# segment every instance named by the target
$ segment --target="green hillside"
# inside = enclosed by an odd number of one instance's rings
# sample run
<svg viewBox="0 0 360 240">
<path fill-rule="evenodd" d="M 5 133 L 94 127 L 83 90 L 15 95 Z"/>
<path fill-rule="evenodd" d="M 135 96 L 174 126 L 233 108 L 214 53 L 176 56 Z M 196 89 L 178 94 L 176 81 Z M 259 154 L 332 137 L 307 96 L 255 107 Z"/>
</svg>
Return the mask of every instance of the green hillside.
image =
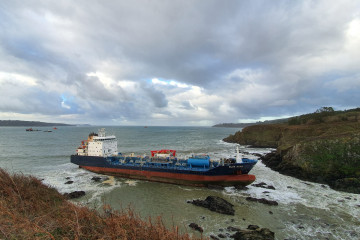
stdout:
<svg viewBox="0 0 360 240">
<path fill-rule="evenodd" d="M 275 170 L 299 178 L 328 184 L 337 189 L 347 191 L 360 193 L 360 108 L 343 111 L 335 111 L 331 108 L 322 108 L 314 113 L 299 116 L 289 119 L 288 123 L 282 124 L 260 125 L 249 126 L 238 132 L 224 139 L 224 141 L 259 147 L 267 147 L 276 148 L 276 152 L 277 156 L 272 156 L 272 160 L 264 158 L 263 162 Z"/>
</svg>

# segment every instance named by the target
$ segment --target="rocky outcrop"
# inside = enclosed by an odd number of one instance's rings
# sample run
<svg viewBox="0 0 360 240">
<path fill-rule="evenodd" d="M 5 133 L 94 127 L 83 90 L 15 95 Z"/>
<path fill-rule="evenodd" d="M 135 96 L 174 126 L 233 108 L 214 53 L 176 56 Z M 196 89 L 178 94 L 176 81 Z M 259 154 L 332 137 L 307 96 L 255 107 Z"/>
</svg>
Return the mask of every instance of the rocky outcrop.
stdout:
<svg viewBox="0 0 360 240">
<path fill-rule="evenodd" d="M 72 199 L 79 198 L 85 195 L 85 192 L 83 191 L 73 191 L 75 192 L 67 193 L 63 194 L 65 198 Z"/>
<path fill-rule="evenodd" d="M 252 197 L 247 197 L 246 200 L 249 201 L 258 202 L 264 204 L 273 206 L 277 206 L 278 204 L 278 202 L 276 201 L 268 200 L 264 198 L 260 198 L 260 199 Z"/>
<path fill-rule="evenodd" d="M 275 233 L 266 228 L 260 228 L 259 226 L 255 225 L 249 225 L 247 229 L 238 231 L 234 234 L 229 237 L 236 239 L 234 240 L 271 240 L 275 239 Z"/>
<path fill-rule="evenodd" d="M 203 232 L 203 228 L 198 225 L 199 224 L 194 223 L 190 223 L 189 226 L 191 228 L 195 230 L 200 232 L 201 234 Z"/>
<path fill-rule="evenodd" d="M 271 185 L 268 185 L 264 182 L 259 182 L 261 183 L 253 184 L 251 185 L 253 186 L 267 189 L 275 190 L 275 187 Z"/>
<path fill-rule="evenodd" d="M 269 147 L 276 148 L 276 152 L 260 157 L 264 164 L 274 170 L 284 174 L 306 180 L 327 184 L 331 187 L 338 190 L 356 193 L 360 193 L 360 122 L 354 118 L 352 121 L 336 122 L 329 122 L 317 124 L 294 125 L 283 124 L 261 125 L 256 125 L 245 128 L 241 131 L 224 139 L 224 141 L 238 143 L 244 145 L 250 145 L 254 147 Z"/>
<path fill-rule="evenodd" d="M 327 184 L 334 189 L 354 193 L 360 193 L 360 134 L 354 133 L 339 136 L 329 137 L 324 139 L 320 138 L 312 139 L 308 141 L 303 141 L 296 144 L 286 151 L 276 151 L 263 156 L 261 159 L 264 164 L 274 170 L 286 175 L 296 177 L 303 180 L 307 180 Z"/>
<path fill-rule="evenodd" d="M 224 214 L 230 215 L 234 215 L 235 213 L 235 211 L 233 207 L 234 205 L 223 199 L 219 197 L 215 196 L 209 196 L 204 200 L 198 200 L 188 201 L 188 203 L 191 203 L 197 206 L 201 206 L 202 207 L 207 208 L 212 211 Z"/>
</svg>

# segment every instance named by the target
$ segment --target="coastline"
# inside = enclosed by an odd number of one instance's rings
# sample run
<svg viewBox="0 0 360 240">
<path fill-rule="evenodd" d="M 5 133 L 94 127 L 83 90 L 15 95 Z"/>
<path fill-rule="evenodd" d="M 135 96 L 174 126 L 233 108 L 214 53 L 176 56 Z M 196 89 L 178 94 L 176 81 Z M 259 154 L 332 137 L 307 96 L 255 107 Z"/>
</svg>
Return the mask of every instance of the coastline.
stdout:
<svg viewBox="0 0 360 240">
<path fill-rule="evenodd" d="M 335 122 L 305 125 L 293 126 L 286 124 L 262 125 L 256 125 L 247 127 L 224 139 L 225 142 L 236 143 L 243 145 L 250 145 L 256 148 L 268 147 L 271 148 L 276 148 L 276 152 L 263 156 L 261 159 L 264 164 L 274 170 L 286 175 L 292 176 L 302 180 L 306 180 L 319 183 L 327 184 L 331 187 L 336 190 L 360 194 L 360 121 L 349 121 L 347 122 Z"/>
</svg>

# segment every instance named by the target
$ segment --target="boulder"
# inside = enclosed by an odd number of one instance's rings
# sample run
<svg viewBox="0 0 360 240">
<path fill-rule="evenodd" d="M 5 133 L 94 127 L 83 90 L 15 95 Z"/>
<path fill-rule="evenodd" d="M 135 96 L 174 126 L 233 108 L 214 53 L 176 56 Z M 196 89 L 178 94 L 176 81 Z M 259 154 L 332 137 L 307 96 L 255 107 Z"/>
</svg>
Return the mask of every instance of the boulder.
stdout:
<svg viewBox="0 0 360 240">
<path fill-rule="evenodd" d="M 212 211 L 224 214 L 230 215 L 234 215 L 235 213 L 235 211 L 233 207 L 234 205 L 223 199 L 219 197 L 215 196 L 209 196 L 204 200 L 198 200 L 188 201 L 188 203 L 191 203 L 197 206 L 201 206 L 202 207 L 207 208 Z"/>
<path fill-rule="evenodd" d="M 85 195 L 85 192 L 83 191 L 74 191 L 74 192 L 62 194 L 67 198 L 70 199 L 73 199 L 81 197 Z"/>
<path fill-rule="evenodd" d="M 97 176 L 93 177 L 90 179 L 96 182 L 99 182 L 103 179 L 100 177 L 95 177 Z"/>
<path fill-rule="evenodd" d="M 194 223 L 190 223 L 189 226 L 191 228 L 195 230 L 200 232 L 201 234 L 203 232 L 203 228 L 198 225 L 199 224 Z"/>
<path fill-rule="evenodd" d="M 215 240 L 219 240 L 219 238 L 213 235 L 210 235 L 210 239 Z"/>
<path fill-rule="evenodd" d="M 72 181 L 69 181 L 65 182 L 65 184 L 72 184 L 74 182 Z"/>
<path fill-rule="evenodd" d="M 253 184 L 251 185 L 253 186 L 262 188 L 275 190 L 275 187 L 271 186 L 273 185 L 268 185 L 264 182 L 259 182 L 261 183 Z"/>
<path fill-rule="evenodd" d="M 242 230 L 240 229 L 235 227 L 229 226 L 228 225 L 227 230 L 233 232 Z"/>
<path fill-rule="evenodd" d="M 275 233 L 266 228 L 261 228 L 256 225 L 249 225 L 247 229 L 238 231 L 230 237 L 233 238 L 236 240 L 271 240 L 275 239 Z"/>
<path fill-rule="evenodd" d="M 268 200 L 264 198 L 259 199 L 257 198 L 251 197 L 247 197 L 246 200 L 248 201 L 252 201 L 262 203 L 268 205 L 277 206 L 278 204 L 278 202 L 276 201 Z"/>
</svg>

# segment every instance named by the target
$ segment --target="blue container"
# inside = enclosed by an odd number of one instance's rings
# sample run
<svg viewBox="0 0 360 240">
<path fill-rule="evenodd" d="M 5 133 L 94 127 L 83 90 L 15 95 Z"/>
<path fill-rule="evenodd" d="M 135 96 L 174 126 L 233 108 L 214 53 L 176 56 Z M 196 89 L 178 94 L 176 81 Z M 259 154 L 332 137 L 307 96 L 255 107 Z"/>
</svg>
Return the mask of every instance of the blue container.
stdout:
<svg viewBox="0 0 360 240">
<path fill-rule="evenodd" d="M 188 165 L 192 166 L 193 167 L 202 167 L 209 168 L 210 164 L 210 160 L 209 156 L 195 156 L 188 159 Z"/>
</svg>

